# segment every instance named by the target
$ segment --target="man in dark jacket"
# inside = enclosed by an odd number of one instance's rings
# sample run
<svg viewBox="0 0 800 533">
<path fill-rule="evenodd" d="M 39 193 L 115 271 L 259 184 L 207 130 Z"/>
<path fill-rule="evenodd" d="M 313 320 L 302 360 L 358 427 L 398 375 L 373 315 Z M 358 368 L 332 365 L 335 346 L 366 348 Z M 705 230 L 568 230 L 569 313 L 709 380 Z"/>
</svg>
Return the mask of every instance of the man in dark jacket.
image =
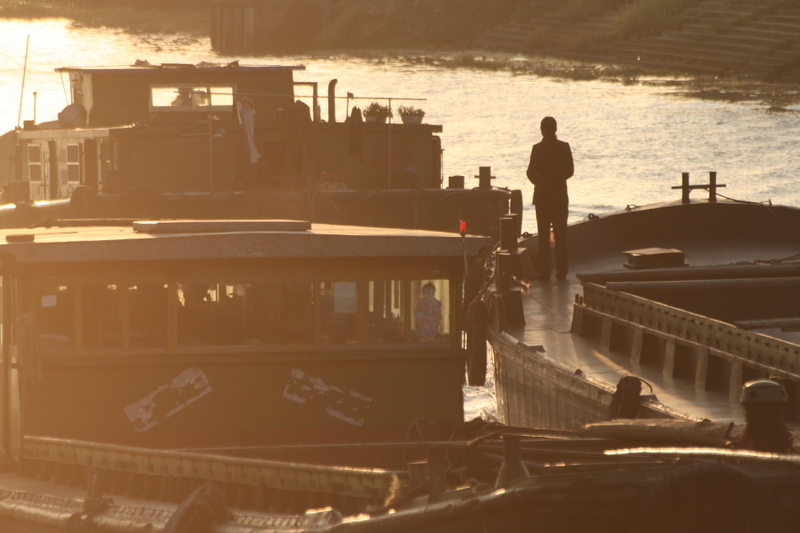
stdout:
<svg viewBox="0 0 800 533">
<path fill-rule="evenodd" d="M 550 232 L 552 227 L 555 244 L 556 266 L 556 279 L 566 279 L 568 268 L 568 256 L 566 234 L 569 201 L 566 180 L 573 176 L 574 168 L 570 145 L 566 142 L 558 140 L 556 136 L 557 124 L 555 118 L 547 116 L 541 122 L 542 141 L 533 146 L 526 177 L 534 184 L 533 202 L 535 206 L 539 240 L 537 266 L 541 279 L 549 280 L 551 271 L 550 246 Z"/>
</svg>

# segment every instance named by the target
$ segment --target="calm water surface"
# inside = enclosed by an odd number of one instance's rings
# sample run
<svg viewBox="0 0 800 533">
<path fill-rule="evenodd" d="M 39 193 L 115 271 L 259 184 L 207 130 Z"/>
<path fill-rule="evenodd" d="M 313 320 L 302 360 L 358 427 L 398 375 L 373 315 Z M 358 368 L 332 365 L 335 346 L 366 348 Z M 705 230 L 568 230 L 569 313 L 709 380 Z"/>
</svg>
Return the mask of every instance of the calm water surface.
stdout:
<svg viewBox="0 0 800 533">
<path fill-rule="evenodd" d="M 132 36 L 113 30 L 72 28 L 66 20 L 32 21 L 0 20 L 0 128 L 4 131 L 35 116 L 38 122 L 50 120 L 68 103 L 66 82 L 53 69 L 64 66 L 125 66 L 139 59 L 155 63 L 224 62 L 240 58 L 243 64 L 303 64 L 307 70 L 295 74 L 298 81 L 319 81 L 322 93 L 330 79 L 338 79 L 337 92 L 342 97 L 348 92 L 368 100 L 393 96 L 393 106 L 412 105 L 426 109 L 425 122 L 443 124 L 444 176 L 464 174 L 469 184 L 480 166 L 491 166 L 497 187 L 524 188 L 526 200 L 531 195 L 525 172 L 531 144 L 539 140 L 538 123 L 542 116 L 551 115 L 559 120 L 559 137 L 572 145 L 577 174 L 570 182 L 571 221 L 625 207 L 675 199 L 679 194 L 669 188 L 680 183 L 681 172 L 691 172 L 695 180 L 705 180 L 709 171 L 717 171 L 727 197 L 800 206 L 800 185 L 796 171 L 800 166 L 800 115 L 796 110 L 771 114 L 764 103 L 730 103 L 686 98 L 661 79 L 642 80 L 634 86 L 608 81 L 568 81 L 529 75 L 408 65 L 401 61 L 380 62 L 342 57 L 285 57 L 233 58 L 214 55 L 207 39 L 197 40 L 175 35 Z M 484 408 L 490 392 L 472 391 L 476 402 L 468 405 L 468 411 Z M 532 211 L 525 221 L 525 230 L 536 232 Z M 27 70 L 22 91 L 27 39 L 29 38 Z M 344 120 L 345 106 L 339 103 L 338 120 Z M 422 98 L 426 101 L 405 101 L 401 98 Z M 324 101 L 321 116 L 328 116 Z"/>
</svg>

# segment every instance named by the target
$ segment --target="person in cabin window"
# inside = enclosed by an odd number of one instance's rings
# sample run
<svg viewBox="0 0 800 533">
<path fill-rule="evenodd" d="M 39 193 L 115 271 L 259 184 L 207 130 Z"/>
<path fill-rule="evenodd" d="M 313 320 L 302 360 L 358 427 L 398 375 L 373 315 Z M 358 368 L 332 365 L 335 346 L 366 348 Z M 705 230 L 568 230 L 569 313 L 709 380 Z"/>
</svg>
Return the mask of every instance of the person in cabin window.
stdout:
<svg viewBox="0 0 800 533">
<path fill-rule="evenodd" d="M 436 289 L 433 283 L 429 282 L 422 287 L 422 297 L 419 301 L 416 308 L 416 329 L 418 336 L 422 339 L 428 339 L 437 337 L 440 333 L 442 316 L 441 309 L 441 302 L 435 298 Z"/>
<path fill-rule="evenodd" d="M 191 88 L 186 87 L 182 87 L 178 89 L 178 94 L 175 99 L 171 102 L 171 106 L 181 106 L 192 107 L 192 92 Z"/>
<path fill-rule="evenodd" d="M 574 175 L 574 165 L 570 144 L 556 139 L 557 123 L 553 117 L 548 116 L 543 118 L 540 125 L 542 141 L 533 145 L 526 177 L 534 184 L 533 202 L 535 207 L 539 238 L 537 264 L 540 279 L 549 281 L 551 272 L 550 239 L 551 226 L 555 245 L 556 279 L 566 279 L 568 268 L 568 252 L 566 238 L 566 233 L 568 214 L 568 199 L 567 180 Z"/>
</svg>

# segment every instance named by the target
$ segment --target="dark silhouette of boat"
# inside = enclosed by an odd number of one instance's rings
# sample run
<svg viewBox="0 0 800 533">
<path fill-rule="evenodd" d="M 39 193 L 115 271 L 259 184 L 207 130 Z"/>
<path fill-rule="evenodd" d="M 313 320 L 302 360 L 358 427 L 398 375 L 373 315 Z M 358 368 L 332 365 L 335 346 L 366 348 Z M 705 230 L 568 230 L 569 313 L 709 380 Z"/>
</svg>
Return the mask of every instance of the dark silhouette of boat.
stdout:
<svg viewBox="0 0 800 533">
<path fill-rule="evenodd" d="M 497 234 L 497 220 L 511 208 L 521 213 L 521 192 L 492 188 L 488 167 L 476 187 L 465 186 L 463 177 L 442 178 L 441 125 L 374 122 L 362 117 L 363 98 L 336 95 L 336 79 L 321 88 L 317 82 L 295 81 L 293 73 L 305 70 L 303 66 L 244 66 L 236 62 L 225 64 L 152 64 L 141 60 L 128 67 L 60 68 L 56 72 L 68 79 L 71 101 L 54 121 L 38 123 L 32 120 L 0 137 L 0 185 L 3 190 L 2 222 L 5 227 L 24 226 L 50 218 L 287 218 L 332 223 L 458 231 L 459 220 L 467 221 L 469 234 Z M 345 106 L 348 119 L 337 122 L 337 110 Z M 403 98 L 386 98 L 391 106 Z"/>
</svg>

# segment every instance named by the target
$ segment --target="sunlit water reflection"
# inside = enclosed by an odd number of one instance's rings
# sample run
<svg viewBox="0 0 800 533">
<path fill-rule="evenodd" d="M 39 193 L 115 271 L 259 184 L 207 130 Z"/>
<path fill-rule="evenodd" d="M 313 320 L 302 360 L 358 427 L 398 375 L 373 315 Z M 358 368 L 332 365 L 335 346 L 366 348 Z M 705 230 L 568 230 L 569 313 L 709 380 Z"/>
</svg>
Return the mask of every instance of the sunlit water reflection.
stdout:
<svg viewBox="0 0 800 533">
<path fill-rule="evenodd" d="M 242 64 L 305 64 L 308 70 L 295 74 L 299 81 L 319 81 L 322 87 L 336 77 L 338 94 L 354 93 L 356 97 L 394 97 L 393 106 L 413 104 L 426 110 L 425 122 L 443 124 L 444 176 L 461 174 L 472 185 L 479 166 L 491 166 L 497 187 L 524 188 L 526 200 L 531 196 L 525 172 L 531 144 L 539 139 L 538 121 L 547 114 L 559 120 L 559 137 L 571 143 L 577 172 L 570 183 L 571 221 L 625 207 L 675 199 L 679 194 L 669 188 L 680 183 L 680 172 L 689 171 L 697 181 L 706 179 L 708 171 L 717 171 L 726 196 L 741 199 L 800 205 L 800 187 L 795 173 L 800 166 L 800 116 L 795 112 L 769 113 L 765 104 L 710 101 L 684 97 L 660 79 L 644 80 L 634 86 L 608 81 L 567 81 L 530 75 L 409 65 L 399 61 L 380 62 L 342 57 L 242 58 Z M 30 21 L 0 20 L 0 102 L 0 121 L 3 131 L 35 116 L 38 121 L 52 120 L 67 103 L 66 84 L 53 69 L 64 66 L 130 65 L 136 58 L 157 63 L 225 62 L 236 58 L 215 56 L 207 39 L 196 40 L 180 36 L 132 36 L 113 30 L 71 28 L 66 20 Z M 532 212 L 526 214 L 525 231 L 536 231 Z M 21 92 L 28 35 L 30 39 L 24 92 Z M 338 120 L 344 119 L 345 105 L 338 105 Z M 402 97 L 427 99 L 422 102 L 401 101 Z M 324 101 L 321 116 L 328 116 Z"/>
</svg>

